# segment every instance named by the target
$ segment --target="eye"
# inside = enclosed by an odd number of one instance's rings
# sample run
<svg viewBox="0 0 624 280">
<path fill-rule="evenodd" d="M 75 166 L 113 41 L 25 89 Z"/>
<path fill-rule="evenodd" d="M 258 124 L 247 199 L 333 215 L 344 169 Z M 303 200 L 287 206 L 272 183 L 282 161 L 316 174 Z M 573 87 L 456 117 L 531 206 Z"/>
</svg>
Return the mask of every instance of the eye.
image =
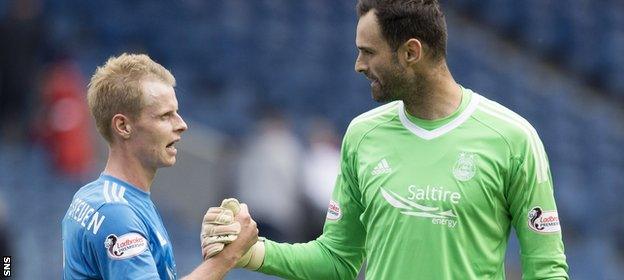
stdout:
<svg viewBox="0 0 624 280">
<path fill-rule="evenodd" d="M 370 55 L 374 54 L 373 51 L 367 48 L 359 48 L 360 53 L 364 55 Z"/>
<path fill-rule="evenodd" d="M 170 112 L 165 113 L 160 116 L 161 119 L 165 120 L 170 118 L 173 114 L 174 113 L 170 111 Z"/>
</svg>

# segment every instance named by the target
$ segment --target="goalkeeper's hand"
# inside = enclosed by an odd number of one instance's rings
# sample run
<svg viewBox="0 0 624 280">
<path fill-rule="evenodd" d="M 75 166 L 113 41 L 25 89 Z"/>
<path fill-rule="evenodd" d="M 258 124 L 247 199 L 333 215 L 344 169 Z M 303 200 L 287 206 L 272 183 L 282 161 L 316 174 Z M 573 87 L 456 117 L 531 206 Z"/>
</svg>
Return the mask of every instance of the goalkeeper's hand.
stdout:
<svg viewBox="0 0 624 280">
<path fill-rule="evenodd" d="M 236 220 L 242 228 L 238 237 L 241 240 L 237 240 L 232 244 L 228 245 L 226 250 L 230 249 L 234 250 L 245 249 L 241 252 L 245 252 L 239 260 L 237 261 L 236 266 L 253 270 L 257 270 L 263 263 L 265 254 L 264 244 L 263 240 L 258 240 L 257 236 L 258 232 L 256 223 L 249 214 L 248 207 L 244 204 L 240 204 L 237 199 L 230 198 L 223 201 L 221 205 L 221 208 L 229 209 L 235 216 Z M 202 247 L 210 240 L 206 238 L 202 238 Z"/>
<path fill-rule="evenodd" d="M 225 244 L 230 243 L 236 239 L 238 234 L 240 233 L 241 227 L 239 222 L 235 221 L 233 211 L 223 207 L 211 207 L 206 213 L 203 219 L 200 237 L 201 241 L 202 254 L 205 260 L 206 259 L 215 255 L 223 250 Z"/>
</svg>

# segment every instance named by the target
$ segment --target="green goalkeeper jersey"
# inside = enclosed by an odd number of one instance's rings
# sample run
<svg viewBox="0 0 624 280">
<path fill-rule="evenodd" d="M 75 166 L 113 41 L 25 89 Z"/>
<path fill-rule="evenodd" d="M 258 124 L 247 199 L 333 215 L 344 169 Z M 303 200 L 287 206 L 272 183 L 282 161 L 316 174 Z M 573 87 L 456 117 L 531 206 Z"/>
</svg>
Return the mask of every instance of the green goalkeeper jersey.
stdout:
<svg viewBox="0 0 624 280">
<path fill-rule="evenodd" d="M 358 116 L 349 125 L 342 146 L 340 171 L 330 203 L 322 236 L 306 244 L 285 244 L 266 241 L 266 256 L 260 271 L 290 279 L 354 279 L 364 260 L 367 262 L 366 279 L 504 279 L 504 258 L 511 226 L 515 228 L 520 243 L 523 279 L 568 279 L 566 262 L 548 162 L 543 146 L 534 128 L 524 119 L 510 110 L 463 87 L 462 102 L 456 112 L 443 119 L 431 121 L 416 118 L 406 113 L 402 101 L 392 102 Z"/>
</svg>

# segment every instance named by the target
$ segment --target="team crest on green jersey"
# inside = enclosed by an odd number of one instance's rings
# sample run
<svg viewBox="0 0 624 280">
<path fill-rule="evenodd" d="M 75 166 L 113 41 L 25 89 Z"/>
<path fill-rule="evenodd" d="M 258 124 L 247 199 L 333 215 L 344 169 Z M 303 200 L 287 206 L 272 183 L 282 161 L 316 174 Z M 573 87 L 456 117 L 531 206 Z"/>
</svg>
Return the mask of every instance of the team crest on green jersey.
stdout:
<svg viewBox="0 0 624 280">
<path fill-rule="evenodd" d="M 463 152 L 459 154 L 459 157 L 453 168 L 453 174 L 456 179 L 460 181 L 467 181 L 473 178 L 476 173 L 476 163 L 477 155 L 473 153 L 467 153 Z"/>
</svg>

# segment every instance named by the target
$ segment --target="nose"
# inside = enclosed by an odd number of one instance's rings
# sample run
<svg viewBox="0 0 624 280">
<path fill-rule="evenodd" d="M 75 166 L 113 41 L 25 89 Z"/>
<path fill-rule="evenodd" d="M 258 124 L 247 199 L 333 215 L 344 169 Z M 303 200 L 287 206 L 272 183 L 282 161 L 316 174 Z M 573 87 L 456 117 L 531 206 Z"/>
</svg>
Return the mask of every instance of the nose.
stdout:
<svg viewBox="0 0 624 280">
<path fill-rule="evenodd" d="M 178 121 L 176 127 L 176 131 L 180 132 L 180 133 L 185 131 L 188 130 L 188 126 L 181 116 L 178 114 L 176 114 L 178 118 Z"/>
<path fill-rule="evenodd" d="M 368 68 L 364 62 L 362 61 L 361 54 L 358 54 L 358 55 L 355 62 L 355 71 L 361 73 L 365 72 L 367 69 Z"/>
</svg>

